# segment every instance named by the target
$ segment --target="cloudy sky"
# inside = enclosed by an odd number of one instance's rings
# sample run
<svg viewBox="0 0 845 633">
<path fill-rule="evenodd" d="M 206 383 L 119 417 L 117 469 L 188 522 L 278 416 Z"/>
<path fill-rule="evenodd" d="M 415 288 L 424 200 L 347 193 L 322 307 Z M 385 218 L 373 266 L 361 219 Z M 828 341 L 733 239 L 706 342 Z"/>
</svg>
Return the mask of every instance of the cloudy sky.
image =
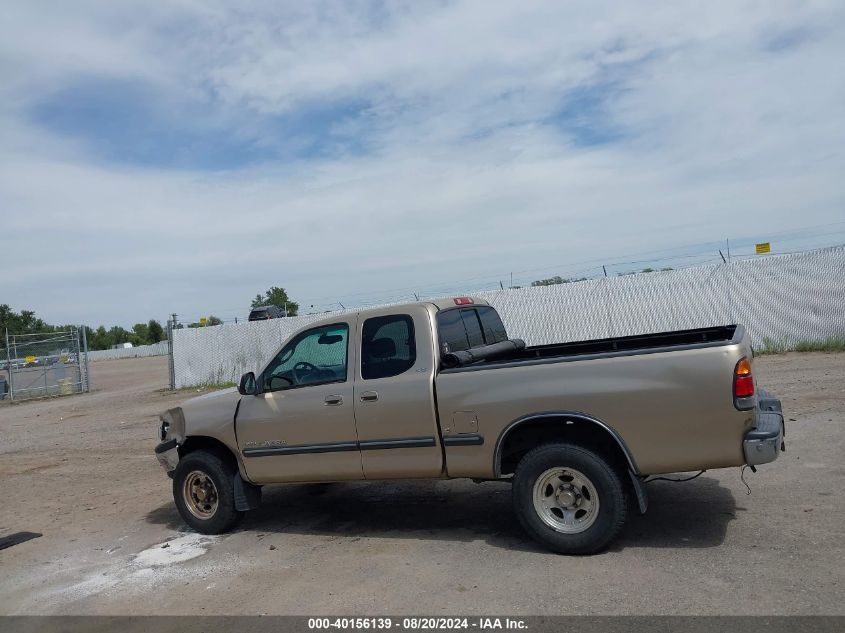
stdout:
<svg viewBox="0 0 845 633">
<path fill-rule="evenodd" d="M 211 313 L 227 318 L 246 313 L 251 297 L 271 285 L 284 285 L 302 304 L 356 303 L 496 284 L 561 274 L 635 255 L 699 252 L 679 247 L 742 237 L 765 238 L 809 226 L 826 226 L 830 241 L 845 241 L 845 7 L 843 2 L 489 2 L 216 2 L 212 0 L 43 2 L 19 0 L 4 3 L 0 34 L 0 303 L 33 310 L 51 322 L 131 323 L 176 312 L 188 319 Z"/>
</svg>

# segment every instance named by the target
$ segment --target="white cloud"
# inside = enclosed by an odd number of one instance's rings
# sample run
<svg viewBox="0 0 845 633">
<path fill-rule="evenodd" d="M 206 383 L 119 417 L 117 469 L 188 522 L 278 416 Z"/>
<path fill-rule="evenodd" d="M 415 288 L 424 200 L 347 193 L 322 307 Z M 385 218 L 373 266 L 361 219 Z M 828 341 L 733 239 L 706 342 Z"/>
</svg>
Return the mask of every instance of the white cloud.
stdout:
<svg viewBox="0 0 845 633">
<path fill-rule="evenodd" d="M 368 3 L 216 4 L 186 2 L 168 5 L 89 3 L 66 9 L 19 2 L 0 26 L 0 65 L 6 78 L 0 121 L 1 252 L 12 265 L 0 279 L 0 301 L 35 310 L 49 320 L 130 323 L 175 311 L 186 316 L 243 311 L 253 294 L 272 284 L 283 284 L 306 303 L 346 296 L 387 297 L 386 289 L 426 289 L 457 279 L 489 284 L 512 270 L 546 269 L 549 276 L 568 263 L 845 219 L 841 175 L 845 166 L 845 79 L 839 63 L 845 52 L 845 12 L 838 3 L 512 3 L 374 4 Z M 137 165 L 101 155 L 83 136 L 71 138 L 37 124 L 30 115 L 32 106 L 85 77 L 105 77 L 151 84 L 178 124 L 232 132 L 270 146 L 288 141 L 276 135 L 272 117 L 355 104 L 347 118 L 327 122 L 336 137 L 358 143 L 361 148 L 212 172 Z M 559 115 L 574 96 L 592 98 L 581 115 Z M 612 141 L 590 145 L 579 125 L 589 134 L 611 130 Z"/>
</svg>

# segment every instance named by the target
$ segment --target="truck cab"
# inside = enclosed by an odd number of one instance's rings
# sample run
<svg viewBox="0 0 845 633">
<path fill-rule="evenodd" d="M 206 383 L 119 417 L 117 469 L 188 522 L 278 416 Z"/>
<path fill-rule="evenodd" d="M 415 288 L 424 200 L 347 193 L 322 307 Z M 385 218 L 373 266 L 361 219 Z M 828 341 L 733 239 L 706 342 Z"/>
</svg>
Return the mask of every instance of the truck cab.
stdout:
<svg viewBox="0 0 845 633">
<path fill-rule="evenodd" d="M 244 391 L 254 397 L 243 397 L 237 416 L 238 444 L 241 449 L 246 473 L 253 483 L 268 483 L 408 477 L 438 477 L 444 474 L 444 462 L 434 397 L 436 355 L 430 308 L 424 304 L 370 311 L 365 315 L 349 314 L 309 327 L 294 336 L 254 378 L 247 376 Z"/>
</svg>

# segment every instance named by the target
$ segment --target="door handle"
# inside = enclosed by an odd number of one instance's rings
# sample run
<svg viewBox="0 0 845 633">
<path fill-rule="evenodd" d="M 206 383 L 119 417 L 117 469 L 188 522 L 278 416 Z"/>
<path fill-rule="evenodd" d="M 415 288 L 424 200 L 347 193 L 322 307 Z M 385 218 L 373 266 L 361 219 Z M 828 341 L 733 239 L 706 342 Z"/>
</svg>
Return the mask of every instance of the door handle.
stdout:
<svg viewBox="0 0 845 633">
<path fill-rule="evenodd" d="M 361 393 L 360 398 L 361 402 L 369 402 L 378 400 L 378 393 L 374 391 L 368 391 Z"/>
<path fill-rule="evenodd" d="M 341 395 L 327 395 L 324 401 L 325 405 L 330 406 L 335 406 L 343 404 L 343 399 Z"/>
</svg>

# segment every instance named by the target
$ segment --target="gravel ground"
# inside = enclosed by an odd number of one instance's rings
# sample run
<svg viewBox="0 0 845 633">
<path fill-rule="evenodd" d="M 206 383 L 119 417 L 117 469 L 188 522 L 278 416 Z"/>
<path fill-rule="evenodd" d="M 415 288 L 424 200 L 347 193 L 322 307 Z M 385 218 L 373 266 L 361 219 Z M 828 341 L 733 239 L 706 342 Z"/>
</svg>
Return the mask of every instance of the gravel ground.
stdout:
<svg viewBox="0 0 845 633">
<path fill-rule="evenodd" d="M 236 533 L 208 538 L 184 530 L 171 500 L 170 483 L 153 456 L 158 413 L 195 393 L 165 391 L 166 359 L 161 357 L 92 363 L 94 393 L 15 405 L 0 404 L 0 473 L 3 496 L 0 536 L 19 531 L 41 532 L 44 536 L 0 551 L 0 614 L 493 614 L 845 614 L 845 428 L 845 354 L 793 354 L 757 359 L 758 382 L 781 397 L 788 421 L 788 452 L 747 478 L 752 494 L 748 495 L 736 469 L 709 472 L 688 484 L 652 483 L 648 515 L 632 517 L 614 548 L 601 555 L 579 558 L 555 556 L 539 549 L 521 531 L 511 511 L 509 484 L 455 481 L 295 485 L 269 490 L 262 508 L 249 514 Z"/>
</svg>

